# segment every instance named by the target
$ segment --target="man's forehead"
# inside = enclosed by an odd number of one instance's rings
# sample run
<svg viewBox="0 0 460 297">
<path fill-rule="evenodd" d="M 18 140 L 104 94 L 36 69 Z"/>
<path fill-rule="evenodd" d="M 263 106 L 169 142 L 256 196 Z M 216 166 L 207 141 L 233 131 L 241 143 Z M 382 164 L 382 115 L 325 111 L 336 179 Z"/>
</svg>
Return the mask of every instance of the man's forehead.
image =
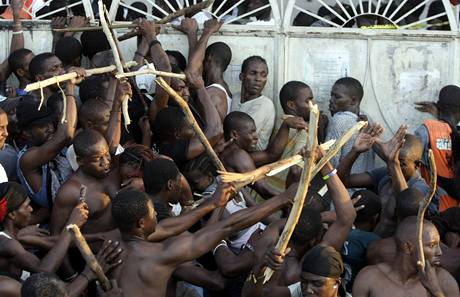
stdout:
<svg viewBox="0 0 460 297">
<path fill-rule="evenodd" d="M 268 66 L 263 61 L 255 60 L 253 61 L 252 61 L 248 64 L 246 72 L 253 71 L 258 71 L 262 72 L 263 71 L 267 72 L 268 70 Z"/>
</svg>

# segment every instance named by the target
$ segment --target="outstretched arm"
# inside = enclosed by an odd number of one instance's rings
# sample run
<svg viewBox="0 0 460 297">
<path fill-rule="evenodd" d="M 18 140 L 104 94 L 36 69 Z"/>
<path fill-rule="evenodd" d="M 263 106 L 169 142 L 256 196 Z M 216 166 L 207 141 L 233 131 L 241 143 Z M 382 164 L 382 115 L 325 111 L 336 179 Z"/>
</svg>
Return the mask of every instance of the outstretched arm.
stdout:
<svg viewBox="0 0 460 297">
<path fill-rule="evenodd" d="M 198 40 L 197 34 L 198 30 L 198 24 L 196 20 L 192 18 L 184 18 L 179 26 L 172 26 L 176 29 L 182 32 L 187 35 L 187 37 L 189 49 L 188 61 L 191 61 L 194 54 L 195 48 L 197 44 Z"/>
<path fill-rule="evenodd" d="M 392 182 L 393 189 L 395 194 L 397 194 L 404 190 L 408 188 L 408 186 L 402 171 L 401 166 L 399 159 L 400 151 L 404 143 L 404 139 L 406 131 L 402 125 L 398 131 L 390 142 L 389 151 L 386 155 L 387 162 L 387 166 L 389 170 Z"/>
<path fill-rule="evenodd" d="M 120 142 L 121 134 L 121 115 L 122 101 L 125 95 L 127 95 L 132 99 L 132 92 L 130 83 L 126 80 L 118 82 L 116 90 L 115 97 L 113 102 L 109 120 L 108 128 L 106 132 L 105 137 L 108 143 L 110 153 L 113 157 L 116 153 L 117 148 Z"/>
</svg>

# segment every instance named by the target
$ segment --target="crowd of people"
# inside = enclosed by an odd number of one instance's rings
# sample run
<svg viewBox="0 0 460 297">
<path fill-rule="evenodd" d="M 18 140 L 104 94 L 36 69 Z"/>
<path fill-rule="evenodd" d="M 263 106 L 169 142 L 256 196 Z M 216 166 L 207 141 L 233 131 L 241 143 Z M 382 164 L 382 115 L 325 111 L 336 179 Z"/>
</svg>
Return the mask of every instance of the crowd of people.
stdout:
<svg viewBox="0 0 460 297">
<path fill-rule="evenodd" d="M 12 38 L 8 58 L 0 66 L 2 92 L 0 117 L 0 297 L 157 296 L 302 297 L 389 296 L 459 296 L 460 268 L 460 139 L 457 124 L 460 120 L 460 86 L 448 85 L 440 89 L 437 102 L 421 102 L 415 106 L 425 121 L 411 134 L 404 122 L 391 138 L 383 139 L 383 128 L 359 108 L 364 95 L 362 84 L 352 77 L 338 78 L 331 90 L 329 109 L 320 113 L 317 135 L 319 143 L 339 139 L 360 120 L 368 124 L 352 137 L 312 180 L 299 220 L 284 252 L 275 247 L 286 224 L 297 190 L 301 186 L 302 163 L 239 189 L 233 184 L 223 182 L 214 162 L 183 109 L 150 75 L 118 80 L 113 72 L 87 76 L 81 60 L 91 61 L 87 69 L 116 64 L 111 47 L 102 31 L 54 34 L 53 52 L 37 53 L 26 48 L 20 16 L 23 0 L 11 0 Z M 233 94 L 223 76 L 232 59 L 232 49 L 223 42 L 207 43 L 223 24 L 215 19 L 206 21 L 200 36 L 196 20 L 184 17 L 176 28 L 187 35 L 189 50 L 187 59 L 178 51 L 164 49 L 158 40 L 159 28 L 143 18 L 135 20 L 139 31 L 137 48 L 130 58 L 139 64 L 126 72 L 139 69 L 148 61 L 161 71 L 185 75 L 185 80 L 167 76 L 161 77 L 186 101 L 195 121 L 228 172 L 247 173 L 261 166 L 299 154 L 321 158 L 323 151 L 306 151 L 311 104 L 316 103 L 312 89 L 302 81 L 287 81 L 274 99 L 262 94 L 269 75 L 267 63 L 262 56 L 250 56 L 242 62 L 240 92 Z M 67 230 L 68 225 L 78 226 L 112 286 L 108 290 L 99 283 L 100 275 L 84 258 Z M 438 182 L 435 194 L 426 212 L 420 239 L 417 235 L 419 205 L 431 193 L 429 150 L 434 154 Z M 65 74 L 76 73 L 71 79 L 29 92 L 25 90 L 28 84 Z M 132 123 L 125 128 L 122 109 L 126 96 L 130 98 L 128 110 Z M 419 263 L 417 247 L 421 239 L 426 263 L 424 269 Z M 69 21 L 69 26 L 80 27 L 86 25 L 86 18 L 76 17 Z M 275 271 L 266 283 L 263 276 L 268 267 Z M 283 114 L 277 116 L 274 102 L 279 102 Z M 14 76 L 18 84 L 11 84 L 10 76 Z M 66 22 L 58 18 L 53 24 Z"/>
</svg>

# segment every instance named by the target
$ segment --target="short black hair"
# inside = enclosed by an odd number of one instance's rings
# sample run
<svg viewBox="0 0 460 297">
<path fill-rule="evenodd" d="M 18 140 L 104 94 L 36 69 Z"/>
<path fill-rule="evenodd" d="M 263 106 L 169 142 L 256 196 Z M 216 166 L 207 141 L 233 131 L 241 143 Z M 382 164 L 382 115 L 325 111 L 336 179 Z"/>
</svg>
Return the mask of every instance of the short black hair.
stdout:
<svg viewBox="0 0 460 297">
<path fill-rule="evenodd" d="M 99 75 L 94 75 L 96 76 L 91 76 L 84 79 L 79 85 L 79 93 L 80 99 L 83 103 L 91 99 L 104 99 L 106 90 L 102 84 L 106 81 L 103 77 Z"/>
<path fill-rule="evenodd" d="M 302 211 L 301 215 L 292 235 L 291 241 L 295 244 L 302 245 L 300 244 L 305 244 L 316 237 L 320 232 L 322 228 L 321 216 L 320 212 L 316 209 L 309 208 L 305 206 Z"/>
<path fill-rule="evenodd" d="M 333 84 L 338 85 L 342 85 L 346 87 L 347 87 L 350 96 L 354 96 L 355 97 L 360 101 L 362 100 L 364 93 L 363 87 L 361 83 L 356 79 L 351 77 L 344 77 L 339 79 Z"/>
<path fill-rule="evenodd" d="M 177 65 L 175 64 L 173 64 L 177 66 L 181 69 L 181 71 L 185 71 L 187 64 L 186 59 L 182 53 L 176 50 L 166 50 L 165 53 L 169 56 L 170 56 L 174 57 L 177 62 Z"/>
<path fill-rule="evenodd" d="M 168 107 L 160 110 L 157 114 L 154 124 L 154 132 L 153 130 L 155 141 L 158 143 L 174 139 L 176 131 L 187 125 L 184 113 L 182 111 L 179 107 Z"/>
<path fill-rule="evenodd" d="M 82 47 L 80 42 L 75 38 L 70 36 L 66 36 L 58 40 L 55 47 L 55 55 L 66 65 L 72 65 L 76 58 L 81 57 Z"/>
<path fill-rule="evenodd" d="M 92 129 L 84 129 L 84 130 L 77 134 L 75 137 L 73 142 L 74 148 L 75 153 L 77 157 L 85 157 L 89 155 L 93 145 L 98 142 L 102 140 L 105 140 L 104 136 L 97 131 Z"/>
<path fill-rule="evenodd" d="M 352 199 L 358 197 L 356 196 L 361 196 L 360 200 L 355 204 L 355 207 L 358 207 L 364 204 L 364 208 L 358 211 L 356 217 L 355 222 L 368 222 L 381 212 L 382 206 L 379 196 L 373 192 L 368 190 L 359 190 L 352 194 Z"/>
<path fill-rule="evenodd" d="M 226 43 L 222 42 L 215 42 L 207 47 L 205 51 L 205 57 L 212 56 L 214 62 L 221 68 L 225 71 L 230 63 L 232 58 L 232 52 L 230 48 Z"/>
<path fill-rule="evenodd" d="M 126 164 L 130 164 L 134 163 L 140 166 L 143 170 L 144 164 L 158 157 L 158 153 L 149 147 L 141 144 L 136 143 L 125 147 L 123 152 L 119 156 L 119 162 L 120 166 Z"/>
<path fill-rule="evenodd" d="M 241 73 L 245 73 L 250 64 L 254 62 L 259 62 L 263 63 L 268 66 L 266 61 L 263 57 L 255 55 L 256 56 L 251 56 L 245 59 L 242 64 L 241 69 Z"/>
<path fill-rule="evenodd" d="M 424 197 L 423 193 L 415 187 L 409 187 L 396 195 L 396 204 L 395 213 L 397 221 L 400 222 L 406 218 L 412 216 L 417 216 L 419 207 L 421 201 L 423 201 Z"/>
<path fill-rule="evenodd" d="M 139 18 L 145 18 L 146 15 L 141 13 L 140 12 L 129 9 L 128 12 L 126 19 L 128 21 L 133 21 Z M 148 9 L 146 5 L 143 3 L 138 1 L 131 3 L 131 6 L 137 9 L 147 13 Z"/>
<path fill-rule="evenodd" d="M 89 31 L 83 32 L 80 38 L 82 46 L 82 53 L 90 59 L 97 53 L 103 51 L 110 50 L 111 48 L 103 31 L 99 30 L 100 31 Z"/>
<path fill-rule="evenodd" d="M 36 75 L 41 74 L 42 74 L 44 70 L 43 69 L 47 60 L 55 56 L 53 53 L 47 52 L 46 53 L 42 53 L 35 56 L 31 61 L 29 65 L 29 72 L 32 79 L 35 80 Z"/>
<path fill-rule="evenodd" d="M 224 136 L 225 140 L 229 140 L 231 137 L 231 131 L 236 129 L 239 128 L 242 122 L 254 121 L 251 116 L 246 113 L 238 111 L 233 111 L 226 116 L 223 123 Z"/>
<path fill-rule="evenodd" d="M 280 104 L 285 112 L 287 107 L 287 102 L 295 99 L 299 91 L 306 88 L 310 87 L 306 84 L 300 81 L 290 81 L 286 83 L 285 83 L 281 89 L 280 92 L 279 96 L 280 100 Z"/>
<path fill-rule="evenodd" d="M 21 292 L 21 297 L 66 297 L 68 296 L 65 285 L 55 274 L 47 272 L 41 272 L 33 274 L 29 277 L 22 283 Z"/>
<path fill-rule="evenodd" d="M 443 112 L 452 113 L 450 112 L 457 110 L 457 112 L 460 108 L 460 89 L 458 86 L 454 85 L 446 85 L 440 90 L 439 94 L 439 98 L 437 104 L 438 108 Z"/>
<path fill-rule="evenodd" d="M 104 110 L 109 110 L 110 106 L 105 102 L 102 99 L 96 98 L 85 101 L 80 108 L 78 113 L 79 119 L 80 124 L 83 125 L 88 121 L 92 121 L 94 125 L 100 118 L 100 112 Z"/>
<path fill-rule="evenodd" d="M 118 228 L 123 232 L 127 232 L 131 231 L 134 225 L 142 218 L 148 213 L 147 204 L 150 199 L 145 193 L 137 191 L 123 191 L 118 193 L 112 201 L 111 208 L 113 218 Z"/>
<path fill-rule="evenodd" d="M 167 184 L 168 180 L 177 180 L 180 175 L 180 173 L 176 165 L 172 160 L 164 158 L 157 158 L 145 164 L 143 172 L 143 179 L 145 191 L 147 194 L 151 195 L 159 193 Z"/>
<path fill-rule="evenodd" d="M 24 62 L 24 58 L 28 55 L 33 53 L 31 50 L 24 48 L 13 51 L 9 56 L 8 59 L 8 63 L 11 71 L 17 76 L 17 70 L 21 68 L 25 68 Z"/>
</svg>

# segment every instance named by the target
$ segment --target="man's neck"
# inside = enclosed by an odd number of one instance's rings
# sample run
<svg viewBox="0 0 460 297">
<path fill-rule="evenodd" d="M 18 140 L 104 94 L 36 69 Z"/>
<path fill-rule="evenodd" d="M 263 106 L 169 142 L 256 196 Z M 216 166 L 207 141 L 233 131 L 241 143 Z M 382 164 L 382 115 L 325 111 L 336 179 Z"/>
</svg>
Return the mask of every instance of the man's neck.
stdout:
<svg viewBox="0 0 460 297">
<path fill-rule="evenodd" d="M 406 256 L 400 253 L 398 253 L 394 261 L 391 266 L 394 268 L 392 268 L 396 273 L 395 277 L 396 276 L 401 282 L 404 285 L 408 282 L 417 278 L 418 276 L 416 267 L 411 263 L 411 259 L 410 259 Z"/>
<path fill-rule="evenodd" d="M 4 232 L 9 235 L 13 238 L 17 238 L 17 234 L 19 230 L 18 229 L 10 219 L 6 219 L 4 225 Z"/>
<path fill-rule="evenodd" d="M 244 102 L 250 101 L 257 98 L 261 96 L 262 94 L 251 95 L 247 94 L 246 93 L 242 88 L 241 93 L 241 97 L 240 102 L 242 103 L 246 103 Z"/>
<path fill-rule="evenodd" d="M 134 233 L 126 233 L 122 232 L 122 237 L 123 241 L 128 242 L 141 242 L 146 241 L 146 237 L 140 234 Z"/>
<path fill-rule="evenodd" d="M 206 83 L 205 81 L 206 86 L 207 86 L 218 83 L 217 84 L 225 85 L 226 83 L 224 80 L 223 75 L 223 71 L 219 68 L 216 66 L 214 67 L 212 67 L 210 71 L 206 75 Z"/>
</svg>

